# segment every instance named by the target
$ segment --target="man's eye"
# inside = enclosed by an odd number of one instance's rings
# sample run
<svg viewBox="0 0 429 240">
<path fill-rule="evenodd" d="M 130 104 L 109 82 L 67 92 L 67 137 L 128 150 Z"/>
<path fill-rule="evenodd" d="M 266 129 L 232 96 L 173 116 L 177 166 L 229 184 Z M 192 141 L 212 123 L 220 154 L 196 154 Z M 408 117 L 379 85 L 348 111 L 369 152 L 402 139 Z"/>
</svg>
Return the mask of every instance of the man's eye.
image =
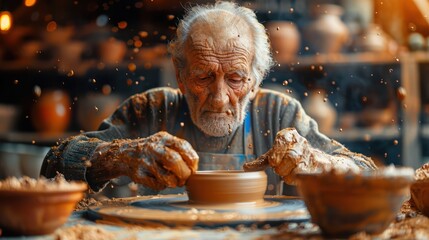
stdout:
<svg viewBox="0 0 429 240">
<path fill-rule="evenodd" d="M 243 83 L 242 78 L 229 78 L 229 82 L 230 86 L 235 87 L 240 87 L 242 84 Z"/>
<path fill-rule="evenodd" d="M 242 78 L 236 77 L 232 78 L 230 78 L 230 81 L 237 82 L 241 82 L 242 80 Z"/>
<path fill-rule="evenodd" d="M 202 81 L 209 80 L 213 77 L 212 76 L 211 74 L 205 74 L 197 76 L 198 79 Z"/>
<path fill-rule="evenodd" d="M 233 75 L 228 77 L 229 81 L 234 82 L 238 82 L 236 83 L 243 81 L 243 77 L 242 77 L 238 75 Z"/>
</svg>

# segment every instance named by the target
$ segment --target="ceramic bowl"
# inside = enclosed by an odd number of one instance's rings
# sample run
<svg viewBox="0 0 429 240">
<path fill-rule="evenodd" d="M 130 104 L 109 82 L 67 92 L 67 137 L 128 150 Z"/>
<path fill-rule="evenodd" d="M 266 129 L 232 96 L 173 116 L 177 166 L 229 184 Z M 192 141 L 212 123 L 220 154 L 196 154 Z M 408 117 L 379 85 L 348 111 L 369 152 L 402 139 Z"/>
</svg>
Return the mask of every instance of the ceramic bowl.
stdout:
<svg viewBox="0 0 429 240">
<path fill-rule="evenodd" d="M 74 209 L 77 202 L 81 200 L 87 187 L 86 183 L 78 183 L 68 189 L 46 190 L 33 190 L 29 189 L 23 190 L 12 190 L 0 189 L 0 227 L 5 235 L 42 235 L 51 233 L 64 224 Z"/>
<path fill-rule="evenodd" d="M 411 197 L 414 203 L 418 210 L 422 212 L 425 215 L 429 217 L 429 179 L 424 179 L 426 180 L 418 180 L 413 183 L 410 188 L 411 192 Z"/>
<path fill-rule="evenodd" d="M 409 188 L 413 180 L 413 169 L 409 168 L 387 168 L 371 172 L 357 173 L 337 173 L 333 172 L 317 173 L 303 173 L 297 174 L 297 185 L 299 194 L 303 197 L 313 222 L 319 225 L 323 234 L 330 237 L 345 237 L 363 231 L 371 234 L 383 232 L 395 218 L 402 204 L 409 196 Z"/>
<path fill-rule="evenodd" d="M 251 204 L 263 202 L 263 197 L 267 187 L 267 176 L 264 171 L 246 172 L 239 170 L 224 170 L 220 171 L 198 171 L 189 177 L 186 184 L 186 189 L 189 199 L 189 203 L 194 204 Z"/>
</svg>

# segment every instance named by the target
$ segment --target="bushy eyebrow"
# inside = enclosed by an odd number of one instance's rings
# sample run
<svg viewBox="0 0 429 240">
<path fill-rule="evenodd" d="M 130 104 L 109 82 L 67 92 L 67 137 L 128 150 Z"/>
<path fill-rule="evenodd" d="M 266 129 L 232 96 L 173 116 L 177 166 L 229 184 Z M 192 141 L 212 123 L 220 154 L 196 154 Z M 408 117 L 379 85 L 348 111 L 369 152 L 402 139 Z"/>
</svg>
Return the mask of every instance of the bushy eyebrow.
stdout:
<svg viewBox="0 0 429 240">
<path fill-rule="evenodd" d="M 209 73 L 212 71 L 209 71 L 198 68 L 194 69 L 193 69 L 190 71 L 191 75 L 195 76 L 198 75 Z"/>
<path fill-rule="evenodd" d="M 201 68 L 195 68 L 190 71 L 190 72 L 192 76 L 196 76 L 204 74 L 210 74 L 214 71 L 209 70 L 205 70 Z M 247 77 L 249 73 L 248 72 L 248 71 L 241 69 L 234 69 L 232 70 L 227 72 L 226 74 L 229 75 L 236 74 L 240 76 L 241 77 Z"/>
<path fill-rule="evenodd" d="M 236 74 L 242 77 L 247 77 L 248 73 L 247 71 L 243 70 L 233 70 L 226 73 L 230 75 L 232 74 Z"/>
</svg>

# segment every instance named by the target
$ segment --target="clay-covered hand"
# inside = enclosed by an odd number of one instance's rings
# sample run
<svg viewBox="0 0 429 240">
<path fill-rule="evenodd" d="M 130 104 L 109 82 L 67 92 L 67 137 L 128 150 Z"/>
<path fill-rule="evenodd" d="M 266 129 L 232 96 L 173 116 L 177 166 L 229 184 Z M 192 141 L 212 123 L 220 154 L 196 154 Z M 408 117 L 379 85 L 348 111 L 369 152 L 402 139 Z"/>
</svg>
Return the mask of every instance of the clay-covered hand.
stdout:
<svg viewBox="0 0 429 240">
<path fill-rule="evenodd" d="M 166 132 L 162 131 L 146 138 L 136 139 L 123 139 L 114 141 L 98 148 L 96 153 L 98 162 L 102 162 L 111 166 L 104 166 L 105 169 L 109 169 L 116 172 L 116 174 L 129 176 L 135 182 L 141 184 L 156 190 L 160 190 L 169 187 L 174 187 L 183 186 L 188 177 L 197 170 L 199 158 L 197 154 L 189 143 Z"/>
<path fill-rule="evenodd" d="M 277 133 L 274 145 L 270 150 L 253 162 L 247 163 L 242 167 L 247 171 L 254 169 L 261 169 L 265 165 L 270 165 L 278 175 L 280 175 L 287 184 L 295 184 L 295 174 L 299 172 L 314 172 L 320 170 L 326 170 L 335 169 L 345 171 L 360 171 L 359 167 L 351 158 L 340 155 L 337 156 L 328 154 L 318 149 L 312 147 L 305 138 L 300 135 L 294 128 L 286 128 Z"/>
</svg>

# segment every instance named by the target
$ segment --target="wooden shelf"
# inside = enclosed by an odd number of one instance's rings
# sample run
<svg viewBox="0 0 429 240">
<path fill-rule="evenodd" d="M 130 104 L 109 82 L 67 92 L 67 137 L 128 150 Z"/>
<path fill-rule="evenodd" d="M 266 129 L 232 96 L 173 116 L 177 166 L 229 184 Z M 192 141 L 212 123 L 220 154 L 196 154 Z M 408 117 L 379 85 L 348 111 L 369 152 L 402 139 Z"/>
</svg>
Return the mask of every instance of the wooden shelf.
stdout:
<svg viewBox="0 0 429 240">
<path fill-rule="evenodd" d="M 391 54 L 387 53 L 365 52 L 358 53 L 338 54 L 322 54 L 303 56 L 299 56 L 294 60 L 288 63 L 280 62 L 281 65 L 284 64 L 297 67 L 302 66 L 302 67 L 323 65 L 348 64 L 386 64 L 401 63 L 404 57 L 405 58 L 411 57 L 417 61 L 429 61 L 429 51 L 421 51 L 417 52 L 403 52 L 396 55 Z"/>
<path fill-rule="evenodd" d="M 3 61 L 0 60 L 0 71 L 10 71 L 29 70 L 48 71 L 53 70 L 63 74 L 68 75 L 72 69 L 74 75 L 83 75 L 90 69 L 98 69 L 101 71 L 105 69 L 129 69 L 128 64 L 132 62 L 136 64 L 136 68 L 148 68 L 155 67 L 157 68 L 162 67 L 163 61 L 167 58 L 159 58 L 146 65 L 145 66 L 145 61 L 137 59 L 133 61 L 129 60 L 124 60 L 117 64 L 105 64 L 100 61 L 93 59 L 88 60 L 84 60 L 74 63 L 69 64 L 60 62 L 55 60 L 46 61 L 34 60 L 25 60 Z"/>
<path fill-rule="evenodd" d="M 376 64 L 382 64 L 399 62 L 400 58 L 391 54 L 385 53 L 380 53 L 366 52 L 364 53 L 337 54 L 321 54 L 305 56 L 299 56 L 293 61 L 289 63 L 279 63 L 282 64 L 286 64 L 297 67 L 300 66 L 304 67 L 309 66 L 315 65 L 338 64 L 357 64 L 361 63 Z"/>
<path fill-rule="evenodd" d="M 327 134 L 329 137 L 338 141 L 360 141 L 385 140 L 395 139 L 401 137 L 401 134 L 398 126 L 389 126 L 385 127 L 363 128 L 353 128 L 342 131 L 337 131 Z"/>
<path fill-rule="evenodd" d="M 0 135 L 0 141 L 4 142 L 17 143 L 24 143 L 36 145 L 52 146 L 68 137 L 73 136 L 78 134 L 80 133 L 74 132 L 68 132 L 52 135 L 47 135 L 35 132 L 9 132 Z"/>
</svg>

